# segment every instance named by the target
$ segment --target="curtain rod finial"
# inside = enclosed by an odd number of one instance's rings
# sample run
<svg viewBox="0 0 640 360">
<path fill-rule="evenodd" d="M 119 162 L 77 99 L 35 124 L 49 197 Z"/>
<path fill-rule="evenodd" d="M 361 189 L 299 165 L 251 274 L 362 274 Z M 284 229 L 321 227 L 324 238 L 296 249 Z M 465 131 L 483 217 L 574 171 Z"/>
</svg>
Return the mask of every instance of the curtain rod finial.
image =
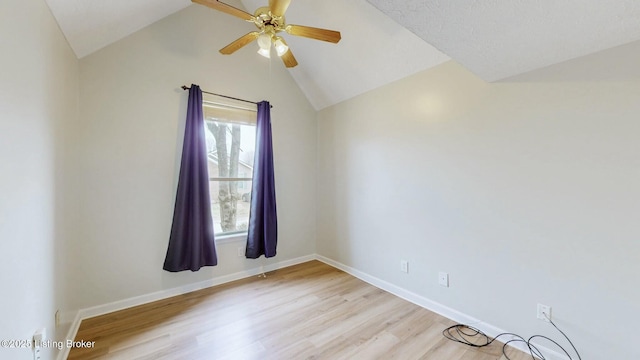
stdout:
<svg viewBox="0 0 640 360">
<path fill-rule="evenodd" d="M 190 89 L 190 88 L 184 85 L 180 87 L 184 90 L 186 90 Z"/>
</svg>

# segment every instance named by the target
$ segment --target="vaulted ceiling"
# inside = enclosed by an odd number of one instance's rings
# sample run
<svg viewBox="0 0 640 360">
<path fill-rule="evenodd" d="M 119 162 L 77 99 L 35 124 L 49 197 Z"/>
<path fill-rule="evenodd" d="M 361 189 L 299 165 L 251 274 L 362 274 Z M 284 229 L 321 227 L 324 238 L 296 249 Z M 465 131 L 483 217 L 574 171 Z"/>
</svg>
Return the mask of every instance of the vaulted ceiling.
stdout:
<svg viewBox="0 0 640 360">
<path fill-rule="evenodd" d="M 640 0 L 535 0 L 486 1 L 470 0 L 293 0 L 287 12 L 287 21 L 291 23 L 338 30 L 342 33 L 342 41 L 336 45 L 289 36 L 287 40 L 300 64 L 289 71 L 315 109 L 321 109 L 414 73 L 433 67 L 452 58 L 486 81 L 500 80 L 609 48 L 640 40 Z M 75 53 L 81 58 L 187 6 L 193 6 L 189 0 L 46 0 Z M 268 0 L 226 0 L 225 2 L 253 13 L 254 9 L 267 4 Z M 229 34 L 229 43 L 242 34 Z M 202 11 L 213 11 L 202 6 Z"/>
</svg>

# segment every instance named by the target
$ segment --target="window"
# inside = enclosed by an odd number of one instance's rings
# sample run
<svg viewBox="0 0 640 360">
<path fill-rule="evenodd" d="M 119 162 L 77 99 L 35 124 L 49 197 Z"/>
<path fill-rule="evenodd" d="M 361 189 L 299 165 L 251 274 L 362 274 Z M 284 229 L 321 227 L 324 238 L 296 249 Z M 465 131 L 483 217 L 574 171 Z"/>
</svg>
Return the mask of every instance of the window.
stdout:
<svg viewBox="0 0 640 360">
<path fill-rule="evenodd" d="M 208 167 L 210 182 L 210 188 L 211 206 L 215 232 L 216 236 L 246 233 L 248 227 L 253 168 L 253 160 L 255 149 L 255 127 L 256 115 L 255 111 L 229 105 L 222 105 L 208 101 L 204 101 L 205 132 L 208 156 Z"/>
</svg>

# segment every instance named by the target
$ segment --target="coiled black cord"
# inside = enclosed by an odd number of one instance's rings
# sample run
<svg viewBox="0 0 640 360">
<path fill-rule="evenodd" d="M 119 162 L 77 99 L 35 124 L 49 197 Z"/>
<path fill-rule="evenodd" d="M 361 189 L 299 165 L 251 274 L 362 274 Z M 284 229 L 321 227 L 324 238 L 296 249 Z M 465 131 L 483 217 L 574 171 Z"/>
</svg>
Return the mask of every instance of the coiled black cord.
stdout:
<svg viewBox="0 0 640 360">
<path fill-rule="evenodd" d="M 478 348 L 488 346 L 502 336 L 509 336 L 514 337 L 503 344 L 502 350 L 504 357 L 508 360 L 512 359 L 507 355 L 506 350 L 507 345 L 517 342 L 525 343 L 533 359 L 547 360 L 542 353 L 532 342 L 535 339 L 544 339 L 556 345 L 567 356 L 569 360 L 574 360 L 571 356 L 559 343 L 548 337 L 541 335 L 534 335 L 526 339 L 519 335 L 512 333 L 502 333 L 492 338 L 489 337 L 480 330 L 471 326 L 461 324 L 457 324 L 449 327 L 443 330 L 443 334 L 447 339 L 469 346 Z M 581 356 L 572 342 L 566 334 L 560 329 L 555 324 L 544 312 L 543 314 L 554 327 L 557 331 L 561 333 L 571 346 L 576 354 L 579 360 L 581 360 Z M 481 340 L 478 342 L 478 336 Z"/>
</svg>

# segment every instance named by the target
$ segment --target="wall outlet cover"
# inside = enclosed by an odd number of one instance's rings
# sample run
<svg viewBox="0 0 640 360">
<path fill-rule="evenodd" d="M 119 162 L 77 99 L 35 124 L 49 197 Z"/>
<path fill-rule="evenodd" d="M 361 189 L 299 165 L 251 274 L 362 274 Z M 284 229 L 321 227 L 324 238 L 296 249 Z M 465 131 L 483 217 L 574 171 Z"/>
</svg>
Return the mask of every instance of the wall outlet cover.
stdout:
<svg viewBox="0 0 640 360">
<path fill-rule="evenodd" d="M 406 260 L 401 260 L 400 265 L 400 270 L 405 273 L 408 273 L 408 261 Z"/>
<path fill-rule="evenodd" d="M 542 304 L 537 304 L 537 319 L 544 320 L 542 321 L 551 322 L 548 320 L 550 320 L 552 316 L 551 311 L 551 306 L 546 305 Z"/>
<path fill-rule="evenodd" d="M 445 272 L 439 272 L 438 279 L 439 285 L 446 287 L 449 287 L 449 274 Z"/>
</svg>

